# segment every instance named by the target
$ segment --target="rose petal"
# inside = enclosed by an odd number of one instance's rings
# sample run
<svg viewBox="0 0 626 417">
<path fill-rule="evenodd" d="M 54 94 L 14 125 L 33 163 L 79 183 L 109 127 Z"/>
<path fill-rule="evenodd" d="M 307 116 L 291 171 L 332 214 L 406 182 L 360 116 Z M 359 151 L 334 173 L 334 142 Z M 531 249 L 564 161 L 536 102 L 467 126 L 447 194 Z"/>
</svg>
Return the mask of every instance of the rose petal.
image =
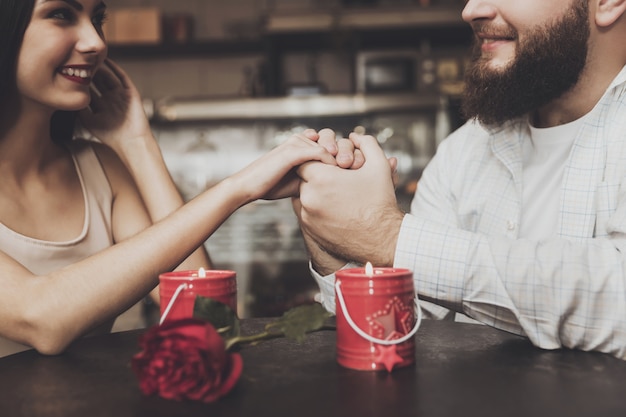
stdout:
<svg viewBox="0 0 626 417">
<path fill-rule="evenodd" d="M 211 396 L 207 397 L 202 401 L 207 402 L 211 402 L 224 396 L 232 390 L 238 381 L 242 373 L 243 367 L 243 358 L 237 353 L 230 354 L 229 367 L 226 374 L 222 375 L 224 379 L 221 385 L 220 384 L 215 393 Z"/>
</svg>

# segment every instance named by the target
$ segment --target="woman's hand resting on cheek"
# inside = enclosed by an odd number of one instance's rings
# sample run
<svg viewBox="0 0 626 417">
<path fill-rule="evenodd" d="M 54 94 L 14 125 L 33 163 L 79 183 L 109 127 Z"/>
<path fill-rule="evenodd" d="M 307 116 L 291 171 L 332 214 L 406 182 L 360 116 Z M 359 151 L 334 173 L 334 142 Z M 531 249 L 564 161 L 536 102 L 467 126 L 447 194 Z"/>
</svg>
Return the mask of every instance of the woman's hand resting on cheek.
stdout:
<svg viewBox="0 0 626 417">
<path fill-rule="evenodd" d="M 145 140 L 146 138 L 153 140 L 150 124 L 146 116 L 141 97 L 128 75 L 116 64 L 108 58 L 94 76 L 93 81 L 92 97 L 90 106 L 79 113 L 80 124 L 96 138 L 113 149 L 119 154 L 123 153 L 124 146 L 137 139 Z"/>
</svg>

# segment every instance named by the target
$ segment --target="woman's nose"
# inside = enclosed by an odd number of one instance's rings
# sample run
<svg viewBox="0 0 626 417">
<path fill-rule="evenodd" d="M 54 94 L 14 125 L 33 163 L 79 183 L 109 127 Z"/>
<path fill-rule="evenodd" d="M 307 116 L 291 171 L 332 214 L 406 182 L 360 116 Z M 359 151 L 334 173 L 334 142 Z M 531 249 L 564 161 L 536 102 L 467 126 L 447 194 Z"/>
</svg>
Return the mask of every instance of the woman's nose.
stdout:
<svg viewBox="0 0 626 417">
<path fill-rule="evenodd" d="M 81 24 L 79 32 L 79 38 L 77 44 L 77 49 L 83 53 L 103 53 L 107 48 L 101 29 L 95 27 L 92 22 Z"/>
</svg>

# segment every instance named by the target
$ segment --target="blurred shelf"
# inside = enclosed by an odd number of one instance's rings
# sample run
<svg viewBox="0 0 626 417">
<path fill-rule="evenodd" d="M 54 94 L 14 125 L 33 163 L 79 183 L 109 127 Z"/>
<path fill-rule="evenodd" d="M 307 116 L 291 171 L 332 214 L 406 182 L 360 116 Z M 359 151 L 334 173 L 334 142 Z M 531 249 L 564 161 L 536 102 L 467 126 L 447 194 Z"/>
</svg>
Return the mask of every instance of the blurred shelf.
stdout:
<svg viewBox="0 0 626 417">
<path fill-rule="evenodd" d="M 140 60 L 165 60 L 204 59 L 245 56 L 259 58 L 262 63 L 265 77 L 265 94 L 274 97 L 280 96 L 285 93 L 283 66 L 286 54 L 320 51 L 325 52 L 329 51 L 347 58 L 354 58 L 360 51 L 388 49 L 412 49 L 428 54 L 435 50 L 466 48 L 472 41 L 472 28 L 461 19 L 462 7 L 460 1 L 458 5 L 421 7 L 417 5 L 403 6 L 368 7 L 280 11 L 269 13 L 253 38 L 233 38 L 196 40 L 186 43 L 138 44 L 134 45 L 116 44 L 109 45 L 109 57 L 119 61 Z M 286 100 L 282 98 L 274 98 L 277 102 L 249 101 L 224 101 L 221 105 L 224 109 L 206 110 L 217 117 L 245 119 L 275 117 L 272 108 L 280 108 Z M 355 112 L 354 108 L 370 106 L 370 102 L 378 103 L 382 100 L 366 99 L 336 97 L 328 103 L 330 111 L 340 115 L 346 112 Z M 160 120 L 179 120 L 186 117 L 197 118 L 197 105 L 180 103 L 177 108 L 165 107 Z M 301 106 L 305 106 L 314 115 L 325 112 L 317 108 L 314 99 L 292 98 L 289 107 L 278 111 L 290 118 L 292 113 L 298 113 Z M 351 105 L 336 104 L 350 101 Z M 305 113 L 299 113 L 297 117 L 304 117 Z"/>
<path fill-rule="evenodd" d="M 305 13 L 273 14 L 267 17 L 266 31 L 270 34 L 313 31 L 318 32 L 337 30 L 369 30 L 392 29 L 411 27 L 420 27 L 425 28 L 459 26 L 466 25 L 461 18 L 461 8 L 443 7 L 428 7 L 412 6 L 414 7 L 372 8 L 343 9 L 328 11 L 309 11 Z"/>
<path fill-rule="evenodd" d="M 294 12 L 278 12 L 268 15 L 265 20 L 265 24 L 257 38 L 200 40 L 180 44 L 172 43 L 148 44 L 110 44 L 109 55 L 114 59 L 176 58 L 220 56 L 251 54 L 264 54 L 276 42 L 283 43 L 296 42 L 295 47 L 326 47 L 330 43 L 337 41 L 334 35 L 338 32 L 357 34 L 368 42 L 378 41 L 386 45 L 414 41 L 415 31 L 431 31 L 433 40 L 458 32 L 455 39 L 470 39 L 471 30 L 461 17 L 462 8 L 452 7 L 431 7 L 408 6 L 377 8 L 376 7 Z M 314 37 L 307 41 L 306 34 Z M 325 38 L 331 35 L 331 41 Z"/>
<path fill-rule="evenodd" d="M 302 96 L 258 98 L 210 99 L 164 99 L 155 103 L 154 112 L 154 121 L 166 122 L 244 120 L 281 119 L 299 118 L 332 117 L 370 114 L 397 111 L 408 111 L 424 109 L 435 109 L 439 103 L 439 96 L 410 93 L 394 94 L 371 94 Z"/>
</svg>

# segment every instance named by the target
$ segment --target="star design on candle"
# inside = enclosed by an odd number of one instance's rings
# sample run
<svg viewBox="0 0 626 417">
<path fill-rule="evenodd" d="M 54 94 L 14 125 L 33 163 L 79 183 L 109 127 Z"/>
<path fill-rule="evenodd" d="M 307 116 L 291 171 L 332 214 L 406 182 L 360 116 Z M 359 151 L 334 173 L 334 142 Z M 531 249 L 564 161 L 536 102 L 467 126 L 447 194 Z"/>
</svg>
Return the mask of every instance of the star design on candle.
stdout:
<svg viewBox="0 0 626 417">
<path fill-rule="evenodd" d="M 398 355 L 396 349 L 398 345 L 387 345 L 389 346 L 381 345 L 377 345 L 378 354 L 374 359 L 376 363 L 381 363 L 384 365 L 388 372 L 391 372 L 395 365 L 403 362 L 404 359 Z"/>
<path fill-rule="evenodd" d="M 385 307 L 366 318 L 371 330 L 370 334 L 377 338 L 385 340 L 391 340 L 399 338 L 408 333 L 412 327 L 413 316 L 411 308 L 404 304 L 398 297 L 394 296 L 385 306 Z"/>
</svg>

